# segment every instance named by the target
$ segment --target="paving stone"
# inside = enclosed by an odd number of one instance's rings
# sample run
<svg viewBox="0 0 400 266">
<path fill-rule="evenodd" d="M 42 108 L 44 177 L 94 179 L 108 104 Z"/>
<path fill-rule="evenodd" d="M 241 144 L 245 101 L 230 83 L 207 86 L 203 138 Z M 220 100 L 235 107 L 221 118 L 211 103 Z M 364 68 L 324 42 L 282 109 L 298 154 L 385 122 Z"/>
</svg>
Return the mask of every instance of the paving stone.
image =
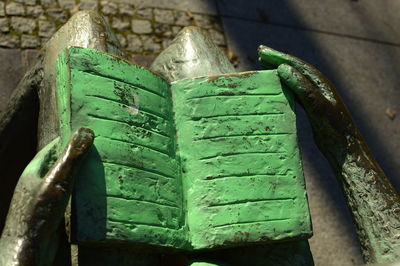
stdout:
<svg viewBox="0 0 400 266">
<path fill-rule="evenodd" d="M 151 8 L 138 8 L 136 11 L 136 16 L 139 18 L 147 19 L 152 20 L 153 18 L 153 9 Z"/>
<path fill-rule="evenodd" d="M 46 44 L 50 39 L 50 37 L 41 37 L 40 40 L 41 40 L 41 44 L 42 46 Z"/>
<path fill-rule="evenodd" d="M 136 35 L 128 35 L 127 40 L 127 50 L 131 52 L 142 52 L 143 50 L 143 44 L 140 38 L 140 36 Z"/>
<path fill-rule="evenodd" d="M 39 52 L 38 50 L 34 49 L 26 49 L 24 50 L 23 50 L 21 55 L 22 69 L 23 67 L 22 73 L 25 73 L 35 62 L 36 64 L 36 59 Z"/>
<path fill-rule="evenodd" d="M 124 35 L 120 34 L 116 34 L 116 36 L 121 45 L 122 48 L 126 48 L 127 46 L 127 40 Z"/>
<path fill-rule="evenodd" d="M 156 35 L 151 35 L 151 39 L 152 38 L 154 42 L 159 43 L 161 46 L 162 40 L 165 38 L 162 38 Z"/>
<path fill-rule="evenodd" d="M 5 7 L 4 2 L 0 1 L 0 16 L 5 16 Z"/>
<path fill-rule="evenodd" d="M 166 38 L 162 40 L 162 46 L 163 50 L 170 46 L 170 43 L 171 45 L 173 39 L 166 39 Z"/>
<path fill-rule="evenodd" d="M 194 21 L 193 21 L 194 19 L 192 14 L 186 11 L 175 11 L 175 16 L 176 20 L 175 23 L 176 25 L 187 26 L 192 25 Z"/>
<path fill-rule="evenodd" d="M 12 92 L 22 77 L 23 74 L 21 60 L 21 51 L 14 49 L 0 49 L 0 62 L 2 62 L 0 65 L 0 111 L 4 110 L 10 96 Z M 4 36 L 0 36 L 0 42 L 3 37 Z"/>
<path fill-rule="evenodd" d="M 9 32 L 10 29 L 8 19 L 6 18 L 0 18 L 0 31 L 3 32 Z"/>
<path fill-rule="evenodd" d="M 133 55 L 131 59 L 132 62 L 138 65 L 142 66 L 148 69 L 154 60 L 156 56 L 154 55 Z"/>
<path fill-rule="evenodd" d="M 141 37 L 143 45 L 143 50 L 144 52 L 153 53 L 160 53 L 161 51 L 161 44 L 159 43 L 154 39 L 150 36 L 143 35 L 139 37 Z"/>
<path fill-rule="evenodd" d="M 193 14 L 194 20 L 196 25 L 203 28 L 208 29 L 212 28 L 218 31 L 223 32 L 222 24 L 218 17 L 213 16 L 209 15 L 199 14 Z"/>
<path fill-rule="evenodd" d="M 55 32 L 56 31 L 56 27 L 54 23 L 55 22 L 47 21 L 41 21 L 43 20 L 39 21 L 39 36 L 42 37 L 48 38 L 52 36 Z"/>
<path fill-rule="evenodd" d="M 117 3 L 106 1 L 101 1 L 102 10 L 103 14 L 108 15 L 113 15 L 117 14 L 118 10 L 118 6 Z"/>
<path fill-rule="evenodd" d="M 216 18 L 216 23 L 213 24 L 213 28 L 217 30 L 217 31 L 224 32 L 224 29 L 222 24 L 220 20 Z"/>
<path fill-rule="evenodd" d="M 213 28 L 213 24 L 217 23 L 214 17 L 208 15 L 198 14 L 193 14 L 193 17 L 196 25 L 205 29 L 208 29 Z"/>
<path fill-rule="evenodd" d="M 400 1 L 396 0 L 379 1 L 373 0 L 352 1 L 348 0 L 326 0 L 322 2 L 319 0 L 296 0 L 274 1 L 255 0 L 251 1 L 233 0 L 218 0 L 217 3 L 222 16 L 230 16 L 262 21 L 267 21 L 271 23 L 330 32 L 395 43 L 400 45 L 400 28 L 394 25 L 400 25 L 400 18 L 399 14 L 400 6 Z"/>
<path fill-rule="evenodd" d="M 44 6 L 49 7 L 47 6 L 52 6 L 56 4 L 56 0 L 39 0 L 41 1 L 41 5 Z"/>
<path fill-rule="evenodd" d="M 103 16 L 104 19 L 108 25 L 112 24 L 110 22 L 110 18 L 107 16 Z"/>
<path fill-rule="evenodd" d="M 20 40 L 19 36 L 11 35 L 1 35 L 0 33 L 0 47 L 11 48 L 15 48 L 19 47 L 20 41 Z"/>
<path fill-rule="evenodd" d="M 118 7 L 120 16 L 121 15 L 127 17 L 133 17 L 135 13 L 135 9 L 133 5 L 129 4 L 119 4 Z"/>
<path fill-rule="evenodd" d="M 174 37 L 181 31 L 183 27 L 179 26 L 173 26 L 172 29 L 172 33 Z"/>
<path fill-rule="evenodd" d="M 56 21 L 61 22 L 66 22 L 68 18 L 68 14 L 67 14 L 66 10 L 59 8 L 50 8 L 48 9 L 47 10 L 47 14 Z"/>
<path fill-rule="evenodd" d="M 36 0 L 16 0 L 14 1 L 22 4 L 29 5 L 31 6 L 36 4 Z"/>
<path fill-rule="evenodd" d="M 175 18 L 174 19 L 174 14 L 172 10 L 156 9 L 154 9 L 154 18 L 156 22 L 168 24 L 174 24 Z"/>
<path fill-rule="evenodd" d="M 75 0 L 58 0 L 60 7 L 64 9 L 72 9 L 74 8 L 76 4 Z"/>
<path fill-rule="evenodd" d="M 98 2 L 95 0 L 81 0 L 80 3 L 80 10 L 98 10 Z"/>
<path fill-rule="evenodd" d="M 224 34 L 220 32 L 213 29 L 209 29 L 208 31 L 214 43 L 216 43 L 218 45 L 226 45 L 225 38 Z"/>
<path fill-rule="evenodd" d="M 171 37 L 173 36 L 171 28 L 171 26 L 166 24 L 155 24 L 154 29 L 154 33 L 158 36 L 162 38 L 165 37 Z"/>
<path fill-rule="evenodd" d="M 199 13 L 210 14 L 217 15 L 218 13 L 216 7 L 215 0 L 113 0 L 120 3 L 129 3 L 133 4 L 138 7 L 145 7 L 162 8 L 180 10 L 189 11 Z"/>
<path fill-rule="evenodd" d="M 6 14 L 9 15 L 24 15 L 25 13 L 25 11 L 23 5 L 18 3 L 13 2 L 6 4 Z"/>
<path fill-rule="evenodd" d="M 22 35 L 21 40 L 21 48 L 36 48 L 40 45 L 40 41 L 38 37 L 29 35 Z"/>
<path fill-rule="evenodd" d="M 124 31 L 129 29 L 130 27 L 130 23 L 129 21 L 125 19 L 121 19 L 117 17 L 113 17 L 112 24 L 112 28 L 113 28 L 120 31 Z"/>
<path fill-rule="evenodd" d="M 133 32 L 139 34 L 148 34 L 152 32 L 152 29 L 150 21 L 144 20 L 137 20 L 135 19 L 131 21 L 132 29 Z"/>
<path fill-rule="evenodd" d="M 36 18 L 41 17 L 39 16 L 43 15 L 44 11 L 42 7 L 38 5 L 36 6 L 28 6 L 27 9 L 27 15 Z"/>
<path fill-rule="evenodd" d="M 36 28 L 36 23 L 34 19 L 27 18 L 21 17 L 11 17 L 11 25 L 14 30 L 19 33 L 32 33 Z"/>
</svg>

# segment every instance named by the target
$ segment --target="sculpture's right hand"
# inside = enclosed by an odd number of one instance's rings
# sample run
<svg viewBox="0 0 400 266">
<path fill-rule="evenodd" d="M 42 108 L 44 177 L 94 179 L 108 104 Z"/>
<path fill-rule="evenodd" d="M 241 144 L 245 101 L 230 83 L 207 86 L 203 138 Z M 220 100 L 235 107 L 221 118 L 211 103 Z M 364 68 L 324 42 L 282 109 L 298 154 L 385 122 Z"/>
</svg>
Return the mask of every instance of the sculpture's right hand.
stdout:
<svg viewBox="0 0 400 266">
<path fill-rule="evenodd" d="M 73 135 L 61 155 L 57 156 L 57 147 L 59 142 L 59 138 L 55 139 L 39 152 L 27 167 L 22 175 L 16 187 L 0 242 L 0 266 L 23 265 L 50 265 L 54 254 L 51 254 L 53 242 L 56 237 L 56 232 L 64 214 L 73 185 L 73 177 L 72 173 L 78 159 L 89 149 L 93 142 L 94 138 L 94 134 L 92 130 L 84 128 L 80 128 Z"/>
</svg>

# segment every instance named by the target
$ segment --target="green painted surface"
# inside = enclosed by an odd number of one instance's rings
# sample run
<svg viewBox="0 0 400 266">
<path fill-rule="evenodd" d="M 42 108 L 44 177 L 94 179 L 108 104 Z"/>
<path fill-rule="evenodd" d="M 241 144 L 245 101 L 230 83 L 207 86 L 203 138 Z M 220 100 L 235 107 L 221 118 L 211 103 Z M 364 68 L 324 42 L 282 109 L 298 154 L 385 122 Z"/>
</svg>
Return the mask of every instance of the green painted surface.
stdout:
<svg viewBox="0 0 400 266">
<path fill-rule="evenodd" d="M 290 95 L 282 91 L 276 71 L 265 71 L 183 80 L 170 84 L 147 70 L 111 56 L 89 49 L 71 48 L 64 52 L 57 62 L 57 93 L 62 139 L 66 139 L 77 127 L 87 127 L 94 130 L 96 137 L 93 147 L 77 175 L 72 214 L 73 239 L 78 242 L 107 241 L 125 241 L 191 250 L 295 238 L 308 238 L 312 232 L 296 136 L 295 117 L 291 105 L 293 101 Z"/>
<path fill-rule="evenodd" d="M 308 236 L 310 232 L 310 221 L 297 142 L 295 123 L 295 116 L 292 109 L 293 101 L 291 96 L 283 92 L 276 71 L 259 71 L 182 80 L 172 83 L 173 98 L 179 151 L 183 173 L 182 177 L 187 205 L 187 223 L 190 229 L 190 241 L 195 248 L 205 248 L 215 246 L 283 239 Z"/>
<path fill-rule="evenodd" d="M 74 239 L 79 242 L 113 240 L 125 240 L 142 243 L 183 248 L 187 245 L 183 221 L 182 192 L 177 160 L 175 155 L 174 130 L 169 86 L 165 81 L 146 70 L 111 56 L 99 53 L 93 50 L 72 48 L 59 59 L 58 70 L 59 81 L 58 86 L 62 133 L 67 136 L 75 129 L 84 125 L 94 130 L 96 135 L 94 146 L 85 163 L 78 173 L 73 201 Z"/>
</svg>

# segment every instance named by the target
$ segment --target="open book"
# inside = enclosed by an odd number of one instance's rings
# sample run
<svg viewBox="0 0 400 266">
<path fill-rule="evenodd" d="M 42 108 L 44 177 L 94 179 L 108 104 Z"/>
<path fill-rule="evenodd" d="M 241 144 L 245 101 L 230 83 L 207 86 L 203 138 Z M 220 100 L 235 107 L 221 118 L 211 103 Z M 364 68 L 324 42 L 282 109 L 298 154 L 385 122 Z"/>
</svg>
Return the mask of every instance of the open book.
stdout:
<svg viewBox="0 0 400 266">
<path fill-rule="evenodd" d="M 113 56 L 89 49 L 71 47 L 62 53 L 57 62 L 57 99 L 62 139 L 66 140 L 77 127 L 87 127 L 93 129 L 96 136 L 94 144 L 76 175 L 76 182 L 72 202 L 72 240 L 78 243 L 109 241 L 145 244 L 189 250 L 306 238 L 310 237 L 312 232 L 301 162 L 298 149 L 292 96 L 282 88 L 275 70 L 238 73 L 226 75 L 209 76 L 177 81 L 170 84 L 154 73 Z"/>
</svg>

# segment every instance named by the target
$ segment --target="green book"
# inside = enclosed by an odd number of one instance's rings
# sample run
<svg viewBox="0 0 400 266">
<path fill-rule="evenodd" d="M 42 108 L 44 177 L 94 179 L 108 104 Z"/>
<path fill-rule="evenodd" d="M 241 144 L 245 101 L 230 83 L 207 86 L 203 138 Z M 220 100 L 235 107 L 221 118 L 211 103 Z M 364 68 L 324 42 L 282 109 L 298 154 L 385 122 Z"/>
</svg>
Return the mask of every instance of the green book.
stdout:
<svg viewBox="0 0 400 266">
<path fill-rule="evenodd" d="M 57 102 L 59 113 L 61 138 L 66 142 L 75 128 L 86 127 L 93 129 L 96 136 L 93 146 L 76 174 L 76 182 L 72 199 L 71 238 L 76 243 L 85 244 L 107 242 L 151 245 L 189 250 L 207 249 L 220 247 L 308 238 L 312 233 L 309 210 L 297 140 L 293 98 L 290 93 L 282 88 L 276 70 L 247 72 L 224 75 L 199 77 L 170 83 L 148 70 L 107 54 L 89 49 L 71 47 L 62 53 L 57 62 Z"/>
</svg>

